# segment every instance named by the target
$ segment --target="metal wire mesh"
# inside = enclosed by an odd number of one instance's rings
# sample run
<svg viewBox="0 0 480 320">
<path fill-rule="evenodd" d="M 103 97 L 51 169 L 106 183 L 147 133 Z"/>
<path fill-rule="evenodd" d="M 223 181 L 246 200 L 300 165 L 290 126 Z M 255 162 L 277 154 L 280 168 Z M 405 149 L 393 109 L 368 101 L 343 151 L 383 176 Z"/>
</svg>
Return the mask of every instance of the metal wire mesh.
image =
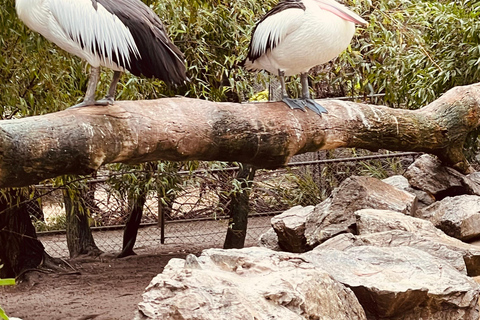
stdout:
<svg viewBox="0 0 480 320">
<path fill-rule="evenodd" d="M 236 190 L 236 167 L 224 167 L 216 170 L 207 169 L 197 170 L 193 172 L 180 172 L 181 180 L 175 194 L 168 199 L 168 210 L 165 210 L 166 203 L 164 195 L 154 191 L 148 193 L 144 206 L 141 226 L 136 240 L 135 251 L 152 253 L 165 251 L 194 250 L 210 247 L 222 247 L 227 230 L 230 199 L 229 195 Z M 269 229 L 271 217 L 295 205 L 316 205 L 326 198 L 337 185 L 353 174 L 384 177 L 402 172 L 413 160 L 416 154 L 412 153 L 390 154 L 372 154 L 365 151 L 348 150 L 325 151 L 296 156 L 288 167 L 276 170 L 258 170 L 249 197 L 250 212 L 246 242 L 246 246 L 256 245 L 258 237 Z M 122 249 L 123 229 L 128 217 L 128 197 L 123 193 L 117 192 L 109 181 L 111 171 L 104 176 L 98 176 L 94 179 L 90 178 L 88 209 L 95 242 L 101 251 L 118 252 Z M 29 211 L 37 229 L 37 234 L 49 255 L 65 257 L 69 255 L 65 234 L 65 209 L 62 189 L 45 186 L 37 186 L 35 199 L 29 203 Z M 159 224 L 159 213 L 164 215 L 164 225 Z"/>
</svg>

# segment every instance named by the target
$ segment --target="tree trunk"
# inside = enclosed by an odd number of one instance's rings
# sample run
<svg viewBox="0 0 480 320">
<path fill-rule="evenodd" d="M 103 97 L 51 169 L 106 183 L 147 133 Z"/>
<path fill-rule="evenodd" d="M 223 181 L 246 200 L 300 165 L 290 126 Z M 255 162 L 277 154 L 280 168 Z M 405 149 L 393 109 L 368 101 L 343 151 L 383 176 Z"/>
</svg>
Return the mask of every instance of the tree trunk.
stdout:
<svg viewBox="0 0 480 320">
<path fill-rule="evenodd" d="M 333 100 L 319 101 L 329 112 L 320 116 L 310 111 L 292 110 L 282 102 L 262 103 L 217 103 L 203 100 L 184 98 L 166 98 L 148 101 L 118 101 L 112 106 L 94 106 L 66 110 L 46 115 L 0 121 L 0 187 L 28 185 L 63 174 L 88 174 L 98 169 L 101 165 L 118 162 L 131 164 L 159 160 L 214 160 L 243 162 L 262 168 L 277 168 L 285 165 L 293 155 L 323 149 L 333 149 L 341 147 L 354 147 L 372 150 L 384 149 L 403 151 L 419 151 L 436 155 L 446 164 L 464 173 L 473 171 L 463 153 L 463 145 L 469 133 L 475 131 L 480 123 L 480 83 L 451 89 L 438 99 L 425 107 L 415 111 Z"/>
<path fill-rule="evenodd" d="M 3 264 L 3 268 L 0 268 L 0 278 L 9 278 L 18 276 L 27 270 L 38 267 L 43 261 L 45 254 L 44 248 L 42 244 L 37 238 L 34 226 L 32 224 L 28 210 L 28 197 L 22 194 L 21 190 L 10 189 L 4 190 L 5 196 L 0 197 L 0 265 Z"/>
<path fill-rule="evenodd" d="M 129 206 L 129 216 L 125 226 L 123 237 L 123 244 L 121 253 L 118 256 L 119 258 L 124 257 L 131 255 L 135 255 L 135 252 L 133 250 L 136 240 L 139 228 L 143 213 L 143 208 L 146 201 L 147 196 L 147 192 L 137 195 L 130 196 L 128 200 Z"/>
<path fill-rule="evenodd" d="M 241 165 L 236 179 L 241 182 L 241 190 L 231 193 L 231 200 L 229 206 L 230 219 L 224 244 L 224 249 L 239 248 L 243 248 L 244 246 L 247 229 L 249 206 L 249 196 L 256 170 L 256 168 L 250 165 L 245 164 Z"/>
<path fill-rule="evenodd" d="M 66 230 L 67 244 L 71 258 L 81 255 L 98 255 L 103 252 L 96 246 L 90 227 L 89 220 L 89 210 L 86 204 L 87 190 L 80 186 L 76 189 L 69 188 L 63 190 L 63 194 L 65 206 L 67 223 Z"/>
</svg>

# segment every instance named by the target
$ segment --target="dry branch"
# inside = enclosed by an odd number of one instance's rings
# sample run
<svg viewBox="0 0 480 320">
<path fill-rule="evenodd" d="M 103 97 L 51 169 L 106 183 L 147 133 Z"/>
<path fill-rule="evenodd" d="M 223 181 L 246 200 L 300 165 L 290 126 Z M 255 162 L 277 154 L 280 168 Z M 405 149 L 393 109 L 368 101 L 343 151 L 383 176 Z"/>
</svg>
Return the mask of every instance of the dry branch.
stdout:
<svg viewBox="0 0 480 320">
<path fill-rule="evenodd" d="M 24 186 L 63 174 L 88 174 L 105 164 L 118 162 L 130 164 L 157 160 L 212 160 L 239 161 L 263 168 L 272 168 L 284 166 L 293 155 L 323 149 L 332 149 L 340 147 L 355 147 L 373 150 L 383 149 L 405 151 L 421 151 L 437 155 L 444 163 L 466 173 L 471 169 L 462 152 L 462 148 L 467 135 L 479 126 L 480 83 L 467 86 L 454 88 L 432 103 L 416 111 L 396 109 L 380 106 L 330 100 L 321 102 L 330 112 L 321 117 L 309 111 L 291 110 L 282 103 L 219 103 L 187 98 L 169 98 L 147 101 L 120 101 L 109 107 L 89 107 L 67 110 L 50 114 L 13 120 L 0 121 L 0 187 Z"/>
</svg>

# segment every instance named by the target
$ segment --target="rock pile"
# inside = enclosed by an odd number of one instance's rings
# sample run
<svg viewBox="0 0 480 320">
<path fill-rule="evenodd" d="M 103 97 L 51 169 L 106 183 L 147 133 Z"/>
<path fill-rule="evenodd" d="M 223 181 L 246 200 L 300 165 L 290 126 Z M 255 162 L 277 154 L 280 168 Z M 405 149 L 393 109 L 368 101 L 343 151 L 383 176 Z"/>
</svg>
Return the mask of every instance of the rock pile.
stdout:
<svg viewBox="0 0 480 320">
<path fill-rule="evenodd" d="M 465 176 L 449 168 L 443 167 L 433 156 L 423 155 L 401 176 L 395 176 L 381 181 L 374 178 L 353 176 L 343 182 L 325 201 L 314 207 L 295 207 L 272 219 L 272 228 L 260 238 L 261 248 L 249 248 L 238 250 L 208 249 L 200 257 L 190 256 L 185 259 L 172 259 L 162 273 L 152 280 L 145 293 L 135 319 L 371 319 L 411 320 L 416 319 L 454 320 L 480 319 L 478 303 L 480 287 L 472 277 L 480 276 L 480 247 L 466 242 L 480 238 L 480 180 L 476 174 Z"/>
</svg>

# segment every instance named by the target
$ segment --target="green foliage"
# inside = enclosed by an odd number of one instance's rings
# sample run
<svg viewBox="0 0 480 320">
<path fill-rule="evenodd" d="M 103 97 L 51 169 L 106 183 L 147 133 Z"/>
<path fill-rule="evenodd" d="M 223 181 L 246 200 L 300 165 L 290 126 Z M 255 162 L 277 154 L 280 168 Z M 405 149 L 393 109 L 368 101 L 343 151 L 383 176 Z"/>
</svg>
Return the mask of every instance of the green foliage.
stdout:
<svg viewBox="0 0 480 320">
<path fill-rule="evenodd" d="M 283 172 L 279 172 L 275 174 L 268 174 L 262 177 L 263 170 L 257 171 L 258 178 L 254 186 L 250 197 L 251 205 L 256 212 L 277 211 L 283 211 L 294 206 L 299 205 L 305 206 L 310 205 L 316 205 L 328 196 L 320 187 L 318 183 L 318 178 L 308 167 L 303 168 L 288 168 Z"/>
<path fill-rule="evenodd" d="M 67 226 L 67 222 L 66 215 L 63 213 L 59 214 L 56 214 L 51 216 L 48 220 L 49 221 L 38 221 L 40 220 L 33 221 L 33 224 L 37 232 L 49 231 L 66 230 Z"/>
<path fill-rule="evenodd" d="M 356 1 L 352 0 L 347 3 L 353 6 L 370 24 L 365 30 L 360 29 L 357 38 L 353 41 L 351 51 L 343 55 L 336 61 L 335 76 L 345 90 L 353 95 L 385 92 L 384 102 L 390 106 L 413 109 L 418 108 L 434 100 L 451 87 L 478 82 L 480 55 L 480 9 L 480 2 L 467 0 L 459 1 L 396 1 L 392 0 L 366 1 Z M 347 65 L 351 67 L 340 68 Z"/>
<path fill-rule="evenodd" d="M 0 28 L 1 32 L 0 43 L 0 93 L 0 115 L 5 118 L 47 113 L 62 109 L 75 103 L 77 98 L 83 96 L 83 87 L 86 83 L 87 79 L 83 71 L 84 65 L 76 58 L 54 46 L 42 37 L 30 31 L 17 17 L 14 6 L 14 0 L 0 0 L 1 7 L 0 14 Z"/>
<path fill-rule="evenodd" d="M 0 307 L 0 319 L 7 320 L 9 320 L 9 318 L 6 314 L 4 310 Z"/>
<path fill-rule="evenodd" d="M 107 166 L 109 169 L 117 173 L 108 179 L 107 183 L 110 187 L 111 192 L 116 193 L 122 198 L 130 198 L 134 199 L 144 195 L 152 191 L 157 192 L 163 203 L 167 204 L 170 199 L 174 199 L 177 191 L 181 190 L 182 184 L 182 178 L 177 172 L 183 168 L 183 163 L 179 162 L 162 161 L 160 162 L 149 162 L 137 165 L 115 164 Z M 188 162 L 184 165 L 192 169 L 196 166 Z"/>
<path fill-rule="evenodd" d="M 0 286 L 13 285 L 15 285 L 15 279 L 0 279 Z M 6 314 L 4 310 L 0 307 L 0 319 L 7 320 L 9 320 L 9 318 Z M 0 265 L 0 267 L 1 269 L 3 265 Z"/>
<path fill-rule="evenodd" d="M 255 93 L 254 95 L 250 97 L 249 101 L 262 102 L 270 101 L 269 100 L 269 91 L 267 88 L 266 90 L 259 92 Z"/>
<path fill-rule="evenodd" d="M 325 191 L 321 189 L 316 178 L 314 174 L 309 167 L 305 167 L 304 170 L 299 170 L 293 174 L 286 175 L 287 180 L 295 186 L 291 189 L 291 193 L 290 197 L 294 196 L 291 200 L 291 206 L 300 205 L 305 206 L 312 205 L 316 205 L 327 198 Z"/>
<path fill-rule="evenodd" d="M 250 38 L 250 33 L 255 23 L 276 1 L 269 1 L 245 0 L 235 1 L 173 0 L 168 1 L 161 1 L 154 7 L 156 11 L 168 27 L 168 31 L 174 41 L 184 53 L 187 61 L 188 75 L 191 80 L 184 95 L 193 97 L 217 101 L 240 101 L 244 93 L 252 94 L 251 85 L 255 76 L 237 66 L 245 58 Z"/>
<path fill-rule="evenodd" d="M 402 164 L 400 159 L 396 158 L 388 158 L 386 159 L 382 159 L 365 161 L 361 161 L 360 164 L 359 172 L 361 175 L 373 177 L 379 179 L 384 179 L 390 176 L 398 174 L 402 174 L 405 170 Z"/>
<path fill-rule="evenodd" d="M 84 177 L 77 176 L 71 175 L 63 175 L 65 176 L 60 176 L 54 179 L 54 187 L 61 187 L 63 192 L 64 197 L 69 197 L 76 206 L 80 213 L 89 215 L 90 213 L 87 206 L 85 205 L 84 201 L 80 201 L 83 197 L 85 193 L 88 188 L 87 182 Z M 73 206 L 70 210 L 74 210 Z"/>
</svg>

